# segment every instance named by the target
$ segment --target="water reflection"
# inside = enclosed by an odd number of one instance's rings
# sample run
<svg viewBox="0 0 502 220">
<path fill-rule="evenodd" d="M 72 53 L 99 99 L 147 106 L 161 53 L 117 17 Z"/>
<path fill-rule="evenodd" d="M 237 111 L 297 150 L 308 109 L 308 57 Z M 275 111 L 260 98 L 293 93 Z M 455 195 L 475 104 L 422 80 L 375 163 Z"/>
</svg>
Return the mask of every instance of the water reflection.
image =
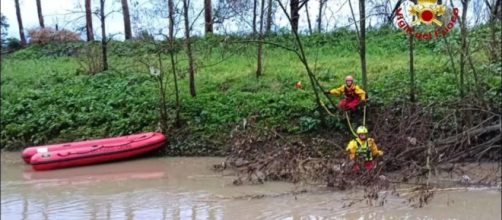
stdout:
<svg viewBox="0 0 502 220">
<path fill-rule="evenodd" d="M 43 171 L 35 171 L 30 168 L 25 169 L 22 174 L 24 179 L 28 182 L 37 185 L 55 186 L 79 184 L 92 184 L 102 182 L 111 182 L 128 181 L 138 179 L 153 179 L 164 178 L 166 175 L 165 167 L 159 165 L 158 161 L 152 160 L 137 160 L 135 161 L 131 161 L 129 165 L 124 163 L 116 164 L 106 164 L 90 166 L 86 166 L 63 169 Z"/>
</svg>

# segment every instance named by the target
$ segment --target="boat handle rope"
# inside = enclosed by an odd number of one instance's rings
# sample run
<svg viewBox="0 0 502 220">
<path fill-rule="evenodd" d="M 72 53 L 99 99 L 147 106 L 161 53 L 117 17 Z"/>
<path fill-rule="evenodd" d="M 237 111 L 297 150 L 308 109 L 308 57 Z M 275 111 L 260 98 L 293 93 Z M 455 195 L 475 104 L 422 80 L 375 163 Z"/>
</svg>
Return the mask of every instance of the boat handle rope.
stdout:
<svg viewBox="0 0 502 220">
<path fill-rule="evenodd" d="M 156 133 L 154 133 L 147 135 L 143 135 L 140 137 L 129 141 L 124 143 L 112 145 L 95 145 L 91 146 L 92 149 L 88 151 L 79 151 L 75 152 L 67 151 L 67 153 L 66 154 L 58 153 L 56 154 L 61 157 L 65 157 L 69 156 L 73 154 L 80 154 L 93 152 L 100 149 L 105 148 L 116 147 L 128 145 L 133 143 L 141 141 L 152 138 L 155 134 Z"/>
</svg>

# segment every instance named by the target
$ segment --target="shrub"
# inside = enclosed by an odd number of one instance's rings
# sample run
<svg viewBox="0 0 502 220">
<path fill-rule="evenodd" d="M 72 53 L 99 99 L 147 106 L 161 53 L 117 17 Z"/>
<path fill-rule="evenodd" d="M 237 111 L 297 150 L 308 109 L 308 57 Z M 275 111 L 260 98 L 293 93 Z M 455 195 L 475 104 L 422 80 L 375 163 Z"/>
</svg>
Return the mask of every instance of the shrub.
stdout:
<svg viewBox="0 0 502 220">
<path fill-rule="evenodd" d="M 72 42 L 79 41 L 81 40 L 79 34 L 66 30 L 55 30 L 51 28 L 36 28 L 38 29 L 33 29 L 29 31 L 30 42 L 28 43 L 33 44 L 47 44 L 53 42 Z"/>
<path fill-rule="evenodd" d="M 22 48 L 22 46 L 19 40 L 20 39 L 14 38 L 8 38 L 6 43 L 8 51 L 14 51 L 18 50 Z"/>
<path fill-rule="evenodd" d="M 89 74 L 90 75 L 94 75 L 99 72 L 103 70 L 103 66 L 102 54 L 100 49 L 100 45 L 91 43 L 86 46 L 81 48 L 78 53 L 77 59 L 80 67 L 77 71 L 77 75 L 79 73 Z"/>
</svg>

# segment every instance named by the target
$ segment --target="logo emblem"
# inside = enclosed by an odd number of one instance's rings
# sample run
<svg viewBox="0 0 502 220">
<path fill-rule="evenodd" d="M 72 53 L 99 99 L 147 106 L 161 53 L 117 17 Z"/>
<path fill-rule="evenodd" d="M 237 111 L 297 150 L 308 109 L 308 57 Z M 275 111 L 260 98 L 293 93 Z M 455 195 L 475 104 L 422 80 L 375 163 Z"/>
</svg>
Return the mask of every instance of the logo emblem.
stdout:
<svg viewBox="0 0 502 220">
<path fill-rule="evenodd" d="M 407 12 L 401 6 L 395 11 L 396 25 L 397 26 L 409 35 L 413 35 L 420 40 L 429 40 L 433 38 L 439 38 L 440 36 L 444 36 L 453 28 L 458 17 L 459 8 L 452 8 L 451 10 L 444 5 L 440 4 L 437 4 L 437 0 L 417 0 L 416 5 L 410 0 L 408 3 Z M 448 22 L 447 22 L 442 18 L 448 14 L 452 14 Z M 418 26 L 424 26 L 419 29 L 422 31 L 418 31 Z"/>
<path fill-rule="evenodd" d="M 409 7 L 409 11 L 414 17 L 419 18 L 412 22 L 412 26 L 414 26 L 418 25 L 422 23 L 427 25 L 433 23 L 437 25 L 438 26 L 442 26 L 442 22 L 438 20 L 438 16 L 440 16 L 444 15 L 445 11 L 445 6 L 440 4 L 438 6 L 437 1 L 438 0 L 418 0 L 417 4 Z"/>
</svg>

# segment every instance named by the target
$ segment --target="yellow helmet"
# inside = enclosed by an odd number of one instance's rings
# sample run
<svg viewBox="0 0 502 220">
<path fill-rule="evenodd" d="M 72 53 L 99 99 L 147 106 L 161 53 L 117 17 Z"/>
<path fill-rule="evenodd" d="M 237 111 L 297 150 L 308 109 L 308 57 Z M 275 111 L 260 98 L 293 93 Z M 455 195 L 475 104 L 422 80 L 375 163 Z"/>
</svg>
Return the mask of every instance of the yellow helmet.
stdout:
<svg viewBox="0 0 502 220">
<path fill-rule="evenodd" d="M 367 134 L 368 132 L 367 128 L 364 126 L 359 126 L 356 131 L 357 134 Z"/>
</svg>

